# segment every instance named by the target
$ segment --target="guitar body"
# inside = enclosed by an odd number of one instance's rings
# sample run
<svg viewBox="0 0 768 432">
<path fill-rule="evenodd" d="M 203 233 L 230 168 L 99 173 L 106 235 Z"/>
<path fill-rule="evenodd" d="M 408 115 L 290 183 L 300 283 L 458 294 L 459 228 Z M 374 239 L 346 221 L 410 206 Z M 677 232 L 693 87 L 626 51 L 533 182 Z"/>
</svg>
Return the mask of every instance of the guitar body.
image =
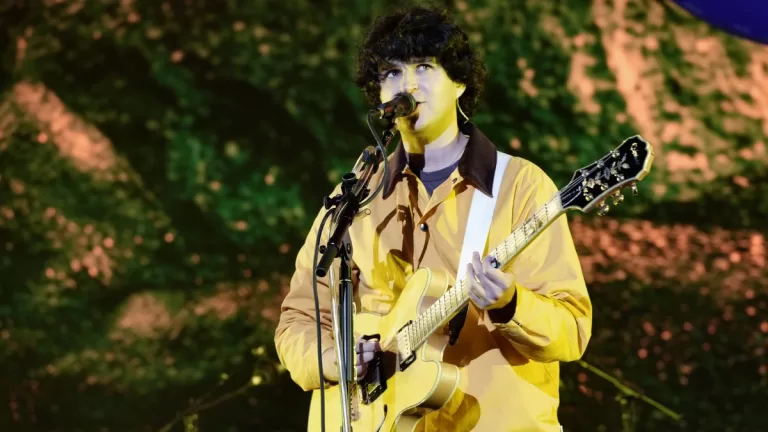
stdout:
<svg viewBox="0 0 768 432">
<path fill-rule="evenodd" d="M 443 353 L 448 343 L 448 336 L 435 331 L 418 349 L 414 350 L 409 364 L 401 371 L 404 358 L 398 351 L 397 345 L 388 343 L 394 341 L 399 330 L 411 321 L 415 320 L 448 289 L 451 282 L 447 274 L 422 268 L 411 276 L 393 309 L 387 314 L 357 313 L 354 318 L 355 339 L 365 336 L 378 336 L 382 350 L 381 361 L 379 369 L 386 384 L 386 389 L 368 403 L 364 401 L 360 387 L 350 388 L 352 395 L 353 428 L 355 432 L 394 431 L 414 431 L 423 415 L 443 407 L 455 392 L 459 381 L 459 368 L 453 365 L 442 363 Z M 341 393 L 337 385 L 325 389 L 325 424 L 327 432 L 338 432 L 342 425 Z M 307 430 L 314 432 L 321 431 L 320 390 L 314 390 L 312 396 Z M 366 379 L 374 373 L 369 362 L 369 370 Z"/>
</svg>

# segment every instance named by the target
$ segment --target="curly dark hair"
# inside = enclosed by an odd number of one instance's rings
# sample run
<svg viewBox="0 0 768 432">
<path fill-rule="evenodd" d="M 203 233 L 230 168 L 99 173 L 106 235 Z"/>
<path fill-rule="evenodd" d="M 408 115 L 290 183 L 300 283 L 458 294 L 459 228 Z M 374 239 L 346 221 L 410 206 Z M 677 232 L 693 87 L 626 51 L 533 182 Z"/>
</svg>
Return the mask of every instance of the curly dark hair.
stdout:
<svg viewBox="0 0 768 432">
<path fill-rule="evenodd" d="M 402 10 L 376 19 L 364 37 L 358 51 L 357 71 L 355 81 L 357 86 L 363 91 L 368 102 L 374 105 L 381 103 L 380 96 L 379 67 L 390 61 L 407 61 L 418 58 L 435 57 L 452 81 L 466 85 L 466 89 L 458 101 L 462 110 L 468 117 L 473 114 L 483 90 L 487 74 L 485 64 L 471 47 L 467 36 L 462 29 L 449 18 L 446 10 L 435 7 L 417 7 Z M 457 111 L 458 119 L 463 119 Z"/>
</svg>

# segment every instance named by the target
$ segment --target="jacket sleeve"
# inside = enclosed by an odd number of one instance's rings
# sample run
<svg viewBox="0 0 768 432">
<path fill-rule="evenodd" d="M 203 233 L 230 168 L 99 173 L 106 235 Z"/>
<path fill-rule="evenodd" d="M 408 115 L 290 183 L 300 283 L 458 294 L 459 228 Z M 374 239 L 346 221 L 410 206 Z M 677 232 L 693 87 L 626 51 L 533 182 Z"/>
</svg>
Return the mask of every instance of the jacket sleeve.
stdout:
<svg viewBox="0 0 768 432">
<path fill-rule="evenodd" d="M 290 289 L 282 303 L 280 316 L 275 335 L 276 350 L 281 363 L 290 374 L 293 380 L 305 391 L 318 389 L 322 381 L 318 371 L 316 317 L 313 290 L 313 269 L 315 248 L 319 226 L 326 212 L 323 208 L 317 216 L 295 261 L 295 270 L 290 283 Z M 318 300 L 320 314 L 322 352 L 335 346 L 332 327 L 331 304 L 328 275 L 317 280 Z M 323 229 L 321 244 L 326 244 L 331 224 L 329 217 Z M 334 278 L 336 284 L 339 276 L 338 270 Z"/>
<path fill-rule="evenodd" d="M 592 318 L 592 307 L 581 268 L 565 214 L 555 220 L 515 258 L 506 270 L 515 276 L 515 292 L 510 302 L 501 308 L 488 310 L 490 320 L 520 353 L 531 360 L 545 362 L 578 360 L 583 355 L 591 336 Z M 557 189 L 552 181 L 541 169 L 532 164 L 530 171 L 522 179 L 513 199 L 513 229 L 520 225 L 555 196 Z"/>
</svg>

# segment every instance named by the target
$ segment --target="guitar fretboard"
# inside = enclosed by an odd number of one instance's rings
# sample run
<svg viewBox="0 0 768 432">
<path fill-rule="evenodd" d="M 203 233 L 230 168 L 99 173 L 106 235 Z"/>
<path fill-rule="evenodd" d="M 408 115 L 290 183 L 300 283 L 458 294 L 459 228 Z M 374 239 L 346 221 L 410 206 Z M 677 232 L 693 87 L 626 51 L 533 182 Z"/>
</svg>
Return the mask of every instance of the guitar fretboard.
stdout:
<svg viewBox="0 0 768 432">
<path fill-rule="evenodd" d="M 468 282 L 466 276 L 446 291 L 443 295 L 415 320 L 409 328 L 409 339 L 413 350 L 421 346 L 431 334 L 441 328 L 470 301 L 467 291 Z M 500 269 L 503 269 L 555 219 L 564 213 L 559 192 L 554 197 L 538 210 L 522 224 L 506 239 L 489 253 L 497 260 Z"/>
</svg>

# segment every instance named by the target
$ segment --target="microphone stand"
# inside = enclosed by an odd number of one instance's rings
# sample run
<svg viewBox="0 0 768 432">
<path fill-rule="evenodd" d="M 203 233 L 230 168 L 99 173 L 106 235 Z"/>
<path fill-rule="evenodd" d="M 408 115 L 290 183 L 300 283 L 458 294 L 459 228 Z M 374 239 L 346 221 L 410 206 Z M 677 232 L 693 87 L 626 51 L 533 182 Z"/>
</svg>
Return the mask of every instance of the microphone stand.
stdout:
<svg viewBox="0 0 768 432">
<path fill-rule="evenodd" d="M 616 398 L 620 405 L 622 411 L 621 416 L 623 432 L 634 432 L 636 427 L 637 415 L 635 403 L 639 400 L 653 407 L 660 412 L 674 420 L 675 422 L 682 423 L 682 416 L 656 401 L 646 396 L 631 389 L 609 374 L 582 360 L 578 360 L 578 365 L 600 377 L 614 385 L 619 392 Z"/>
<path fill-rule="evenodd" d="M 385 184 L 387 173 L 385 169 L 383 180 L 372 196 L 368 198 L 370 191 L 368 184 L 382 161 L 386 162 L 386 149 L 394 135 L 391 130 L 394 124 L 393 119 L 387 119 L 379 125 L 387 124 L 386 128 L 381 137 L 375 132 L 371 117 L 376 113 L 370 112 L 368 124 L 378 143 L 378 148 L 368 146 L 360 156 L 352 171 L 342 176 L 341 193 L 333 197 L 327 196 L 323 199 L 326 210 L 335 207 L 332 221 L 335 226 L 326 246 L 321 246 L 319 251 L 323 254 L 314 273 L 319 277 L 323 277 L 331 270 L 330 282 L 332 306 L 331 310 L 337 359 L 340 376 L 339 384 L 341 396 L 342 414 L 341 432 L 352 432 L 352 424 L 351 405 L 353 396 L 350 392 L 350 388 L 355 389 L 356 380 L 354 366 L 354 346 L 355 342 L 353 328 L 354 309 L 351 267 L 353 248 L 348 232 L 358 212 L 375 198 Z M 332 262 L 339 258 L 340 273 L 338 294 L 334 288 Z"/>
</svg>

